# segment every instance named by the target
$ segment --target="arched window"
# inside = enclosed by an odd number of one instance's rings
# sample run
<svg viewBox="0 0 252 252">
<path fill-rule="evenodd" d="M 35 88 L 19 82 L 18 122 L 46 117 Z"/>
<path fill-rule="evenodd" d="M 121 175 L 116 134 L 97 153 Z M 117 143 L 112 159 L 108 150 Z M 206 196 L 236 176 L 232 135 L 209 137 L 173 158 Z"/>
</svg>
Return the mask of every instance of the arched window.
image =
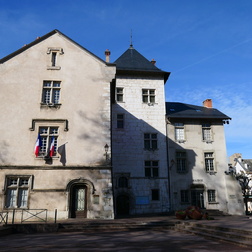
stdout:
<svg viewBox="0 0 252 252">
<path fill-rule="evenodd" d="M 123 188 L 127 188 L 128 186 L 128 179 L 125 177 L 119 177 L 118 182 L 118 187 Z"/>
</svg>

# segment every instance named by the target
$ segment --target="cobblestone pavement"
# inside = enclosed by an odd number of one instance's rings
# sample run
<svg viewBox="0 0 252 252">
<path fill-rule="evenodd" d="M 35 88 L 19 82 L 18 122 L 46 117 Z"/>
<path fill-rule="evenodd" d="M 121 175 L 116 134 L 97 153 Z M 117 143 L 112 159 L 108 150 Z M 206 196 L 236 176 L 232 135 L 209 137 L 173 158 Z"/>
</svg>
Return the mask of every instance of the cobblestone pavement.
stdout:
<svg viewBox="0 0 252 252">
<path fill-rule="evenodd" d="M 70 233 L 66 233 L 14 234 L 0 237 L 0 251 L 52 251 L 56 252 L 63 251 L 83 251 L 87 252 L 92 251 L 100 251 L 112 252 L 116 251 L 131 252 L 138 251 L 157 252 L 161 251 L 176 252 L 205 252 L 209 251 L 236 252 L 244 251 L 251 252 L 252 250 L 250 249 L 227 243 L 205 239 L 201 237 L 173 231 L 172 230 L 160 231 L 147 230 L 147 231 L 115 232 L 92 233 L 86 234 L 78 232 Z"/>
</svg>

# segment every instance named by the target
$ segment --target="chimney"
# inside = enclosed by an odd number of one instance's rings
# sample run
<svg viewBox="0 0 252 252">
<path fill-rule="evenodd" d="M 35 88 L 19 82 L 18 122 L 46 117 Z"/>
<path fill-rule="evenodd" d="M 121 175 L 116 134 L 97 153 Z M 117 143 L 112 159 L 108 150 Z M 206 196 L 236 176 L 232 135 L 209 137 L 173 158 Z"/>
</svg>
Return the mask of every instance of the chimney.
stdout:
<svg viewBox="0 0 252 252">
<path fill-rule="evenodd" d="M 106 56 L 105 60 L 108 64 L 110 61 L 110 55 L 111 53 L 108 48 L 107 50 L 106 48 L 105 52 L 105 56 Z"/>
<path fill-rule="evenodd" d="M 207 100 L 203 101 L 203 106 L 207 108 L 212 108 L 212 99 L 205 99 Z"/>
<path fill-rule="evenodd" d="M 152 58 L 151 63 L 154 65 L 156 65 L 156 61 L 153 59 Z"/>
</svg>

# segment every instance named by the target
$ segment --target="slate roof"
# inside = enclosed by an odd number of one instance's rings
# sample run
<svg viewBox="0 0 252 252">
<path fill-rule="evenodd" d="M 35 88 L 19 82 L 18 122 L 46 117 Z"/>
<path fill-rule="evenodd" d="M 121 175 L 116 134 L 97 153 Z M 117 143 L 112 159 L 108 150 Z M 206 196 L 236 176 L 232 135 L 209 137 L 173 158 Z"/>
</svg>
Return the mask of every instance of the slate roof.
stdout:
<svg viewBox="0 0 252 252">
<path fill-rule="evenodd" d="M 164 76 L 165 82 L 166 82 L 170 74 L 170 72 L 166 72 L 161 70 L 148 60 L 136 50 L 131 45 L 129 49 L 128 49 L 114 62 L 118 71 L 131 71 L 155 73 L 161 74 Z"/>
<path fill-rule="evenodd" d="M 214 108 L 208 108 L 201 106 L 192 105 L 183 103 L 175 102 L 166 102 L 166 116 L 169 118 L 182 118 L 203 119 L 216 119 L 227 120 L 231 120 L 231 118 Z"/>
</svg>

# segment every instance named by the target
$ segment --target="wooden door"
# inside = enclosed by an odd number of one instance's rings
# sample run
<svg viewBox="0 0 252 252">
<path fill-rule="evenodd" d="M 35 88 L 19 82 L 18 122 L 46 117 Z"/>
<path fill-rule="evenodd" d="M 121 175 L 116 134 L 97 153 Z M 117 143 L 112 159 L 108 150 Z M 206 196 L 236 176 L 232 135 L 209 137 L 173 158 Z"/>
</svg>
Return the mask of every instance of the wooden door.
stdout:
<svg viewBox="0 0 252 252">
<path fill-rule="evenodd" d="M 86 218 L 87 216 L 87 187 L 84 185 L 75 185 L 72 191 L 72 217 L 77 218 Z"/>
</svg>

